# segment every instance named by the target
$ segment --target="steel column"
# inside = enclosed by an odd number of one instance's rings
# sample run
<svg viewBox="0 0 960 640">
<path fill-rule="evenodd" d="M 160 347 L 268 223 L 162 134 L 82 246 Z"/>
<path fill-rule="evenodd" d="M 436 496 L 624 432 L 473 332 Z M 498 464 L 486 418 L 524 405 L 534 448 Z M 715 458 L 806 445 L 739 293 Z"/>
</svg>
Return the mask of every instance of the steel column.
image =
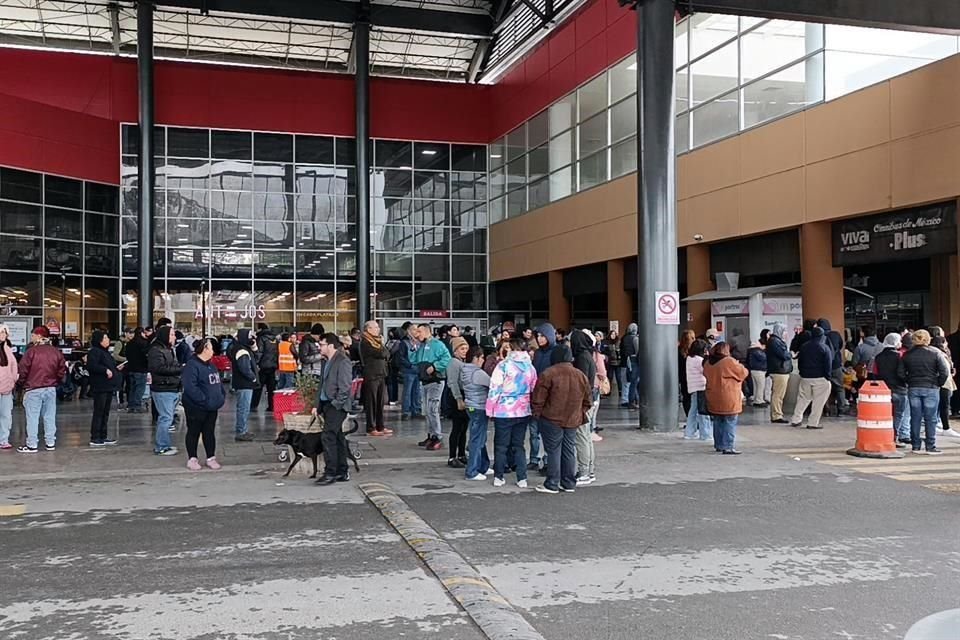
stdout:
<svg viewBox="0 0 960 640">
<path fill-rule="evenodd" d="M 370 199 L 369 186 L 370 182 L 369 93 L 369 77 L 370 63 L 369 44 L 370 26 L 368 9 L 370 3 L 365 0 L 361 4 L 360 17 L 354 26 L 355 72 L 356 132 L 357 208 L 357 297 L 357 325 L 362 327 L 364 322 L 372 319 L 370 307 L 370 285 L 371 279 L 370 256 Z"/>
<path fill-rule="evenodd" d="M 674 46 L 675 8 L 673 0 L 640 0 L 637 6 L 638 56 L 638 269 L 639 381 L 640 427 L 661 431 L 676 431 L 679 422 L 678 401 L 678 367 L 677 344 L 678 326 L 656 324 L 656 291 L 674 291 L 678 290 L 676 189 L 675 176 L 674 101 L 675 81 Z"/>
<path fill-rule="evenodd" d="M 155 177 L 154 140 L 155 118 L 154 102 L 153 17 L 154 7 L 152 2 L 140 0 L 137 5 L 137 50 L 138 72 L 139 123 L 138 212 L 138 325 L 145 327 L 153 325 L 153 264 L 154 242 Z"/>
</svg>

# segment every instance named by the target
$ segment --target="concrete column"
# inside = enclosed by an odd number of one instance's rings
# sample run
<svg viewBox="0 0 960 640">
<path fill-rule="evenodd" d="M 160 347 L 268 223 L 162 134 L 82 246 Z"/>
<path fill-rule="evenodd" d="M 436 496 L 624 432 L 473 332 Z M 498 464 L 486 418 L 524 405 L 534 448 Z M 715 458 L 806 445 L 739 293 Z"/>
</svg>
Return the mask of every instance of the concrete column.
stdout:
<svg viewBox="0 0 960 640">
<path fill-rule="evenodd" d="M 564 293 L 563 271 L 552 271 L 548 273 L 549 283 L 549 320 L 555 327 L 569 330 L 570 326 L 571 318 L 570 304 Z"/>
<path fill-rule="evenodd" d="M 832 251 L 831 224 L 827 222 L 804 223 L 800 228 L 800 248 L 803 306 L 803 318 L 827 318 L 838 332 L 844 327 L 844 312 L 843 268 L 832 267 Z"/>
<path fill-rule="evenodd" d="M 958 255 L 944 255 L 931 258 L 931 289 L 930 294 L 932 323 L 941 326 L 950 334 L 960 323 L 960 278 L 958 278 Z"/>
<path fill-rule="evenodd" d="M 686 246 L 686 262 L 687 296 L 714 290 L 711 277 L 710 256 L 709 245 L 701 244 Z M 710 301 L 688 302 L 688 313 L 692 314 L 693 321 L 687 322 L 687 328 L 694 330 L 697 335 L 701 335 L 709 328 L 711 320 Z"/>
<path fill-rule="evenodd" d="M 608 320 L 618 322 L 621 335 L 625 332 L 626 328 L 633 320 L 633 306 L 631 293 L 625 290 L 624 275 L 624 262 L 620 260 L 612 260 L 607 262 L 607 284 Z"/>
</svg>

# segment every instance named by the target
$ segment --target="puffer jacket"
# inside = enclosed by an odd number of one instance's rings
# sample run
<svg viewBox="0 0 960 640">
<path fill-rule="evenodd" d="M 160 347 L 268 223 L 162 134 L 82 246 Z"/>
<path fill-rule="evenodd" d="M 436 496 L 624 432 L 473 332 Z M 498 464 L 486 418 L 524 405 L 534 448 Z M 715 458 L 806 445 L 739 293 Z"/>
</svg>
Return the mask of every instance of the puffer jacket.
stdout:
<svg viewBox="0 0 960 640">
<path fill-rule="evenodd" d="M 276 336 L 268 329 L 257 332 L 257 343 L 259 354 L 259 359 L 258 364 L 260 370 L 276 370 L 279 365 L 279 347 L 277 343 Z"/>
<path fill-rule="evenodd" d="M 931 346 L 914 346 L 901 359 L 898 366 L 898 375 L 905 380 L 909 388 L 930 388 L 937 389 L 943 386 L 949 376 L 949 369 L 946 359 L 941 352 Z"/>
<path fill-rule="evenodd" d="M 471 363 L 465 363 L 460 370 L 460 386 L 463 392 L 464 403 L 468 409 L 484 411 L 491 381 L 490 376 L 481 368 Z"/>
<path fill-rule="evenodd" d="M 5 341 L 0 344 L 0 349 L 3 349 L 6 355 L 7 362 L 7 366 L 0 366 L 0 395 L 6 395 L 12 392 L 17 382 L 19 369 L 17 361 L 11 346 Z"/>
<path fill-rule="evenodd" d="M 685 364 L 687 387 L 689 393 L 693 393 L 706 390 L 706 379 L 703 372 L 703 357 L 699 356 L 687 356 Z"/>
<path fill-rule="evenodd" d="M 234 390 L 255 389 L 260 387 L 259 368 L 252 348 L 253 340 L 250 335 L 250 329 L 239 329 L 237 339 L 230 347 L 229 354 L 232 366 L 232 386 Z"/>
<path fill-rule="evenodd" d="M 322 376 L 323 364 L 318 341 L 313 335 L 309 334 L 303 338 L 299 348 L 299 359 L 302 366 L 302 373 L 317 376 Z"/>
<path fill-rule="evenodd" d="M 173 347 L 169 346 L 169 338 L 172 331 L 171 327 L 165 326 L 157 330 L 157 337 L 147 353 L 147 360 L 148 370 L 151 375 L 151 392 L 176 392 L 180 390 L 182 369 Z"/>
<path fill-rule="evenodd" d="M 90 375 L 89 380 L 91 393 L 108 393 L 116 391 L 121 387 L 123 377 L 118 368 L 115 360 L 108 350 L 99 345 L 103 334 L 96 330 L 93 334 L 92 345 L 87 357 L 87 369 Z M 107 371 L 111 371 L 111 377 L 107 378 Z"/>
<path fill-rule="evenodd" d="M 517 418 L 531 416 L 530 396 L 538 378 L 537 374 L 527 351 L 511 351 L 506 359 L 499 363 L 491 376 L 491 382 L 485 407 L 487 416 L 497 418 Z"/>
</svg>

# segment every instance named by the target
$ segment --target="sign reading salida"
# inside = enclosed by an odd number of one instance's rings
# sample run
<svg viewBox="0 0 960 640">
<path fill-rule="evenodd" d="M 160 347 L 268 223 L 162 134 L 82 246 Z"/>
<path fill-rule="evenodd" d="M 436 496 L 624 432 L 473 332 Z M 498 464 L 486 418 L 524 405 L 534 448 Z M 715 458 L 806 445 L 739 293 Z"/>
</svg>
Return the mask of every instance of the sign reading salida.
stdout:
<svg viewBox="0 0 960 640">
<path fill-rule="evenodd" d="M 957 212 L 956 201 L 941 204 L 837 222 L 833 224 L 833 265 L 837 267 L 914 259 L 957 252 L 956 224 Z"/>
</svg>

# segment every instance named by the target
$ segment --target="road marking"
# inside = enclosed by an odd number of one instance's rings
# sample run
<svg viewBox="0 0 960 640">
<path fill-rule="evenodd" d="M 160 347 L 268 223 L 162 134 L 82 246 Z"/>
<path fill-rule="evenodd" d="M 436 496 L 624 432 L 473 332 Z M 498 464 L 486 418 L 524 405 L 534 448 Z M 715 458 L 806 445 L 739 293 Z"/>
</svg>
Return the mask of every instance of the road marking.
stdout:
<svg viewBox="0 0 960 640">
<path fill-rule="evenodd" d="M 24 515 L 26 509 L 24 504 L 9 504 L 7 505 L 0 505 L 0 517 L 14 517 Z"/>
<path fill-rule="evenodd" d="M 906 481 L 932 481 L 954 479 L 960 479 L 960 472 L 942 472 L 944 473 L 922 474 L 893 474 L 886 476 L 895 480 Z"/>
</svg>

